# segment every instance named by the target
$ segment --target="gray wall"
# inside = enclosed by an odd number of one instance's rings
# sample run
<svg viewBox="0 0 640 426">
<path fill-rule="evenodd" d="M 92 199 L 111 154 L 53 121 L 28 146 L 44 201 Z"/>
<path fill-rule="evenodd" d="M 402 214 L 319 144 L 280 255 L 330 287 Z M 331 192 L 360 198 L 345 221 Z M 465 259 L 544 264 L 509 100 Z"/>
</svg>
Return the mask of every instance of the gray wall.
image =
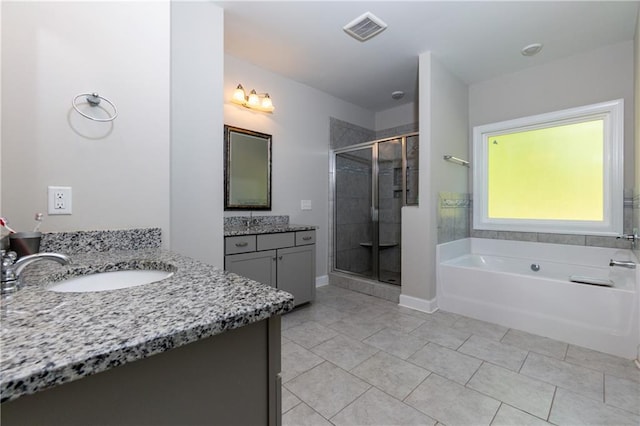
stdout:
<svg viewBox="0 0 640 426">
<path fill-rule="evenodd" d="M 634 45 L 634 56 L 635 60 L 634 65 L 635 105 L 635 116 L 634 120 L 635 128 L 635 157 L 634 161 L 635 177 L 635 181 L 633 195 L 633 203 L 632 230 L 640 230 L 640 9 L 636 22 L 636 31 Z M 636 247 L 636 254 L 640 256 L 640 243 Z"/>
<path fill-rule="evenodd" d="M 96 230 L 149 227 L 160 227 L 167 243 L 170 220 L 170 74 L 170 6 L 168 2 L 2 2 L 2 124 L 2 212 L 18 230 L 31 230 L 35 224 L 33 220 L 35 212 L 45 213 L 42 231 Z M 77 94 L 95 91 L 114 102 L 120 113 L 111 123 L 94 122 L 81 116 L 72 109 L 71 101 Z M 73 215 L 47 216 L 47 189 L 49 185 L 73 187 Z"/>
<path fill-rule="evenodd" d="M 420 175 L 419 179 L 420 203 L 419 207 L 404 207 L 402 220 L 403 224 L 402 293 L 399 303 L 428 311 L 436 309 L 435 251 L 438 240 L 438 205 L 440 192 L 468 193 L 468 168 L 444 161 L 443 156 L 448 154 L 464 159 L 468 159 L 468 97 L 467 86 L 441 64 L 431 52 L 420 55 L 419 64 L 420 88 L 419 92 L 420 104 Z"/>
<path fill-rule="evenodd" d="M 223 91 L 223 9 L 208 2 L 171 2 L 171 212 L 171 249 L 180 253 L 219 267 L 223 267 L 223 113 L 222 109 Z"/>
<path fill-rule="evenodd" d="M 625 100 L 624 154 L 625 158 L 625 199 L 629 202 L 624 209 L 624 228 L 627 233 L 632 229 L 632 203 L 634 183 L 634 109 L 634 45 L 632 41 L 627 41 L 566 58 L 479 83 L 473 84 L 469 87 L 469 113 L 470 127 L 485 124 L 621 98 Z M 472 237 L 515 239 L 521 240 L 615 247 L 628 247 L 628 243 L 611 237 L 579 236 L 566 235 L 491 231 L 472 231 Z"/>
</svg>

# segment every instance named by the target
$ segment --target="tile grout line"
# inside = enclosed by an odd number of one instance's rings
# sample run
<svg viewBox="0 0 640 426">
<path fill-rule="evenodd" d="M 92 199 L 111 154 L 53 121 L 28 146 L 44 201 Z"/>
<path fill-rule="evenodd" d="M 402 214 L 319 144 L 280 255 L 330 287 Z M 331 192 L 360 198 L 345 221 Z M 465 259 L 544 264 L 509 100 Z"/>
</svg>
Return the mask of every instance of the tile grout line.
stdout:
<svg viewBox="0 0 640 426">
<path fill-rule="evenodd" d="M 405 402 L 413 392 L 425 382 L 431 375 L 436 373 L 424 369 L 430 373 L 414 388 L 409 392 L 405 398 L 400 401 L 415 409 L 421 412 L 423 412 L 422 411 L 415 407 Z"/>
<path fill-rule="evenodd" d="M 457 352 L 464 354 L 463 352 L 460 352 L 459 350 L 464 344 L 468 342 L 469 338 L 470 340 L 473 335 L 474 337 L 474 334 L 472 333 L 470 333 L 470 336 L 463 341 L 465 342 L 461 343 L 456 349 L 453 349 Z M 465 354 L 465 355 L 469 355 L 467 354 Z"/>
<path fill-rule="evenodd" d="M 489 425 L 492 425 L 495 420 L 496 417 L 498 413 L 504 404 L 503 400 L 502 402 L 501 400 L 500 403 L 490 422 L 489 421 Z"/>
<path fill-rule="evenodd" d="M 564 352 L 564 357 L 563 355 L 562 361 L 566 361 L 566 360 L 568 353 L 570 345 L 571 344 L 567 344 L 567 346 Z"/>
<path fill-rule="evenodd" d="M 551 412 L 552 412 L 555 401 L 558 388 L 558 386 L 554 386 L 554 392 L 551 403 L 549 408 L 549 412 L 546 419 L 547 422 L 551 423 L 550 420 Z"/>
<path fill-rule="evenodd" d="M 374 386 L 369 383 L 365 381 L 369 386 L 366 390 L 351 402 L 341 409 L 330 418 L 323 417 L 333 424 L 336 424 L 330 419 L 334 418 L 348 407 L 354 404 L 365 394 L 375 386 Z"/>
<path fill-rule="evenodd" d="M 478 367 L 471 376 L 465 383 L 463 386 L 466 388 L 469 383 L 477 373 L 480 369 L 485 363 L 487 361 L 482 360 L 481 364 Z M 470 387 L 469 389 L 471 389 Z"/>
<path fill-rule="evenodd" d="M 605 405 L 608 405 L 606 401 L 606 376 L 604 372 L 602 372 L 602 400 Z"/>
<path fill-rule="evenodd" d="M 520 366 L 517 372 L 519 374 L 521 374 L 521 371 L 525 364 L 528 359 L 531 352 L 532 351 L 527 351 L 527 353 Z M 525 376 L 526 378 L 526 375 L 522 375 Z"/>
</svg>

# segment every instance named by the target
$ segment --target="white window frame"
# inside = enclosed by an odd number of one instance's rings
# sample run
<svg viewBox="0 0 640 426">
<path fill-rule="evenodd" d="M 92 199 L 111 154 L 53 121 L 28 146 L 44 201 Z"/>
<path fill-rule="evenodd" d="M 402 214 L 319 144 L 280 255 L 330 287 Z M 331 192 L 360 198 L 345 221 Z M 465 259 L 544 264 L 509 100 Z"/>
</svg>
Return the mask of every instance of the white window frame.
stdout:
<svg viewBox="0 0 640 426">
<path fill-rule="evenodd" d="M 609 236 L 623 234 L 624 138 L 624 99 L 616 100 L 511 120 L 473 127 L 473 228 L 479 230 L 488 230 L 576 234 Z M 505 134 L 597 119 L 604 119 L 604 145 L 603 150 L 604 176 L 604 217 L 602 221 L 545 220 L 488 218 L 488 136 L 499 134 Z"/>
</svg>

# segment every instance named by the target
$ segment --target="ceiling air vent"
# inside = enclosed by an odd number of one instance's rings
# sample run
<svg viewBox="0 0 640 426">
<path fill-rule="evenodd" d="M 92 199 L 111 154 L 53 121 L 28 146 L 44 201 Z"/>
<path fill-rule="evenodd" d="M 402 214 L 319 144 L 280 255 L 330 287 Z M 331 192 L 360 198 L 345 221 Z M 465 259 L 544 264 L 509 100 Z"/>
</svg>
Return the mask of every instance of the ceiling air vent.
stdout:
<svg viewBox="0 0 640 426">
<path fill-rule="evenodd" d="M 365 41 L 373 37 L 387 28 L 387 24 L 371 13 L 370 12 L 366 12 L 343 27 L 344 31 L 359 41 Z"/>
</svg>

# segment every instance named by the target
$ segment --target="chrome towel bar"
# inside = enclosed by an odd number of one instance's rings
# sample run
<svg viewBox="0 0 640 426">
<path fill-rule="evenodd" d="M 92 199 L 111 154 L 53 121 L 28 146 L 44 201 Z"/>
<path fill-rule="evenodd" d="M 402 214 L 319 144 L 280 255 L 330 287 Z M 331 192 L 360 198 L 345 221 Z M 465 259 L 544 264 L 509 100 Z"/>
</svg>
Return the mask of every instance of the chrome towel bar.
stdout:
<svg viewBox="0 0 640 426">
<path fill-rule="evenodd" d="M 470 163 L 468 161 L 449 155 L 444 155 L 444 160 L 467 167 L 470 167 Z"/>
</svg>

